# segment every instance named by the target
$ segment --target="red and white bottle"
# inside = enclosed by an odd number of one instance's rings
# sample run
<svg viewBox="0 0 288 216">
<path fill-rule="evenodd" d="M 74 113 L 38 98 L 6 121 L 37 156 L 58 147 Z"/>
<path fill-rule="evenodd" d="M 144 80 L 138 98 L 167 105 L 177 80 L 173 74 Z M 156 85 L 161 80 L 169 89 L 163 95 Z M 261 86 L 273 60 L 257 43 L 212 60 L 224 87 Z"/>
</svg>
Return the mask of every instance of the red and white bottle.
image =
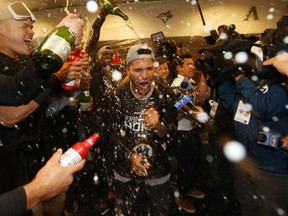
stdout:
<svg viewBox="0 0 288 216">
<path fill-rule="evenodd" d="M 73 80 L 68 79 L 62 84 L 62 88 L 66 90 L 73 90 L 74 88 L 78 88 L 80 87 L 80 83 L 81 79 Z M 80 58 L 86 53 L 82 51 L 81 52 L 81 48 L 76 47 L 73 52 L 73 53 L 68 59 L 69 62 L 76 61 L 80 61 Z"/>
<path fill-rule="evenodd" d="M 91 147 L 100 139 L 100 135 L 98 133 L 94 133 L 94 134 L 85 140 L 81 142 L 77 142 L 61 156 L 60 161 L 61 165 L 64 166 L 68 166 L 73 165 L 79 162 L 85 158 L 86 158 Z"/>
</svg>

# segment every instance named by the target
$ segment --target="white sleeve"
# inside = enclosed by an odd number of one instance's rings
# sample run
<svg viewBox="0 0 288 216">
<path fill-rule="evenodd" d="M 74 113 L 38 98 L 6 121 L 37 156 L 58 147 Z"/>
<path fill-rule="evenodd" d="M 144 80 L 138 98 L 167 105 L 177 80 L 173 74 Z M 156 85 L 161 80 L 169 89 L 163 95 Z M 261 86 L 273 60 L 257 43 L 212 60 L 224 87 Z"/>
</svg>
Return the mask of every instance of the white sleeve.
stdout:
<svg viewBox="0 0 288 216">
<path fill-rule="evenodd" d="M 172 82 L 170 86 L 172 87 L 176 87 L 180 86 L 183 79 L 182 79 L 178 77 L 176 77 Z"/>
</svg>

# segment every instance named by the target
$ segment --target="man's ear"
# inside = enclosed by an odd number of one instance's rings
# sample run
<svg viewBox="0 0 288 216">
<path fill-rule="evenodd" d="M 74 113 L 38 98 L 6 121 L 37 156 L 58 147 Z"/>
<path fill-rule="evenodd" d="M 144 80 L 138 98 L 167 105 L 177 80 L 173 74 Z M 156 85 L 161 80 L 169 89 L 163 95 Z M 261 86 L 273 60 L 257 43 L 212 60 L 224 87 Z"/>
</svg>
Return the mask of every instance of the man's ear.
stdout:
<svg viewBox="0 0 288 216">
<path fill-rule="evenodd" d="M 0 34 L 3 30 L 3 24 L 1 20 L 0 21 Z"/>
<path fill-rule="evenodd" d="M 181 71 L 182 66 L 178 65 L 176 65 L 176 69 L 177 73 L 180 71 Z"/>
<path fill-rule="evenodd" d="M 126 65 L 125 70 L 126 70 L 126 74 L 129 75 L 130 75 L 130 70 L 129 65 Z"/>
<path fill-rule="evenodd" d="M 0 20 L 0 35 L 2 35 L 4 30 L 4 24 L 2 20 Z"/>
</svg>

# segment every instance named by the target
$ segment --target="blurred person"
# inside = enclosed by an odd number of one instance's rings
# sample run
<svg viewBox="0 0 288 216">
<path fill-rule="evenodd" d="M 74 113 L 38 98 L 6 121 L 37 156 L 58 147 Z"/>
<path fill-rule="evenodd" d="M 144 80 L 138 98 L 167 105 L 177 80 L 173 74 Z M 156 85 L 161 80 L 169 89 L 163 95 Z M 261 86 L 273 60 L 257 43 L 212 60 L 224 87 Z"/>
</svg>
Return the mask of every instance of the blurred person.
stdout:
<svg viewBox="0 0 288 216">
<path fill-rule="evenodd" d="M 0 214 L 4 216 L 22 215 L 28 210 L 32 208 L 42 201 L 50 199 L 66 191 L 73 180 L 73 174 L 80 170 L 84 167 L 85 160 L 81 161 L 81 162 L 71 166 L 62 166 L 59 162 L 62 154 L 62 150 L 58 149 L 43 167 L 38 172 L 33 180 L 27 184 L 0 195 Z"/>
<path fill-rule="evenodd" d="M 131 80 L 124 85 L 116 93 L 110 96 L 109 106 L 110 116 L 109 121 L 111 125 L 109 129 L 111 143 L 113 143 L 114 160 L 113 167 L 114 172 L 115 208 L 115 215 L 164 215 L 166 216 L 171 214 L 171 196 L 169 178 L 170 180 L 170 167 L 165 146 L 169 144 L 169 132 L 174 120 L 175 110 L 171 101 L 172 97 L 161 86 L 157 86 L 153 80 L 155 71 L 153 50 L 146 44 L 135 44 L 128 50 L 126 62 L 127 62 L 126 71 Z"/>
<path fill-rule="evenodd" d="M 284 75 L 288 76 L 288 53 L 286 52 L 282 53 L 281 54 L 274 57 L 266 60 L 263 62 L 263 66 L 267 66 L 271 65 L 277 69 L 277 71 Z M 288 136 L 285 136 L 281 141 L 283 142 L 282 147 L 283 148 L 287 151 L 288 151 Z"/>
<path fill-rule="evenodd" d="M 197 181 L 199 177 L 201 168 L 202 144 L 199 135 L 199 122 L 189 113 L 182 110 L 178 111 L 177 121 L 178 120 L 176 135 L 175 135 L 173 148 L 175 149 L 176 158 L 178 165 L 177 175 L 175 181 L 181 197 L 176 198 L 176 203 L 185 211 L 192 214 L 196 212 L 196 209 L 192 203 L 188 200 L 189 196 L 195 198 L 202 199 L 205 197 L 205 193 L 197 189 Z M 193 97 L 192 101 L 195 105 L 196 97 L 196 83 L 193 79 L 195 67 L 194 66 L 194 62 L 190 54 L 185 54 L 174 59 L 174 63 L 176 67 L 177 77 L 171 82 L 171 87 L 177 87 L 182 93 L 189 94 Z"/>
<path fill-rule="evenodd" d="M 281 142 L 287 134 L 287 129 L 286 125 L 288 114 L 286 107 L 288 100 L 288 93 L 286 88 L 282 84 L 282 74 L 276 72 L 273 67 L 269 67 L 255 68 L 248 63 L 239 63 L 233 58 L 223 62 L 221 71 L 219 71 L 215 82 L 220 100 L 223 106 L 233 117 L 233 121 L 235 138 L 243 147 L 246 154 L 244 160 L 239 163 L 233 164 L 234 172 L 234 185 L 236 196 L 239 202 L 242 215 L 278 215 L 280 210 L 287 215 L 287 202 L 285 202 L 287 180 L 288 168 L 287 164 L 288 158 L 287 152 Z M 238 50 L 249 53 L 253 50 L 253 43 L 242 40 L 233 40 L 226 44 L 221 49 L 232 52 L 236 54 Z"/>
<path fill-rule="evenodd" d="M 112 46 L 106 45 L 99 48 L 97 47 L 101 31 L 101 27 L 110 13 L 100 6 L 98 15 L 93 23 L 86 49 L 85 51 L 88 53 L 91 59 L 91 65 L 89 69 L 92 78 L 90 91 L 90 95 L 92 98 L 92 107 L 91 111 L 81 113 L 79 123 L 83 129 L 83 134 L 84 136 L 95 131 L 99 132 L 101 134 L 101 138 L 95 147 L 91 151 L 91 160 L 87 164 L 90 170 L 85 179 L 91 179 L 91 181 L 87 180 L 86 183 L 85 193 L 88 199 L 83 199 L 82 204 L 78 211 L 87 212 L 93 214 L 103 214 L 110 210 L 113 211 L 113 195 L 111 187 L 112 181 L 112 150 L 107 138 L 108 134 L 106 130 L 107 113 L 106 112 L 107 105 L 106 98 L 108 93 L 114 89 L 115 82 L 112 79 L 112 64 L 114 52 Z M 97 175 L 97 181 L 92 181 L 93 177 Z M 91 190 L 95 190 L 94 194 L 91 198 Z M 79 188 L 76 182 L 74 191 Z"/>
<path fill-rule="evenodd" d="M 205 112 L 209 114 L 210 120 L 208 124 L 203 124 L 203 129 L 200 133 L 200 138 L 202 135 L 202 144 L 207 144 L 205 152 L 208 152 L 209 156 L 213 157 L 213 161 L 209 161 L 210 172 L 205 172 L 204 175 L 205 175 L 204 179 L 208 179 L 208 185 L 205 189 L 209 195 L 209 199 L 213 200 L 212 205 L 215 212 L 225 213 L 229 215 L 239 215 L 239 205 L 235 195 L 233 174 L 233 170 L 231 166 L 231 162 L 226 158 L 223 152 L 224 143 L 235 139 L 234 135 L 233 116 L 225 110 L 219 98 L 218 89 L 209 82 L 210 77 L 206 70 L 208 68 L 213 70 L 213 73 L 218 73 L 218 71 L 214 70 L 212 61 L 200 61 L 197 58 L 196 69 L 201 72 L 197 90 L 198 96 L 198 101 Z"/>
<path fill-rule="evenodd" d="M 70 91 L 65 91 L 61 94 L 49 98 L 48 102 L 49 106 L 46 112 L 46 124 L 50 126 L 45 128 L 44 129 L 41 136 L 41 141 L 38 141 L 45 147 L 44 152 L 44 157 L 49 158 L 56 148 L 61 148 L 65 151 L 69 149 L 72 145 L 79 141 L 82 141 L 83 139 L 82 129 L 80 127 L 81 118 L 79 106 L 79 95 L 84 91 L 89 90 L 91 83 L 91 77 L 83 73 L 80 84 L 80 88 L 76 88 Z M 84 199 L 81 196 L 85 189 L 82 185 L 83 180 L 81 179 L 86 178 L 88 171 L 90 175 L 91 170 L 89 169 L 91 161 L 87 156 L 86 164 L 85 168 L 81 172 L 77 173 L 76 179 L 70 187 L 66 194 L 64 209 L 65 215 L 74 211 L 78 207 L 82 204 L 78 201 Z"/>
<path fill-rule="evenodd" d="M 173 60 L 178 56 L 180 56 L 182 52 L 182 45 L 181 43 L 177 43 L 175 40 L 170 40 L 166 41 L 164 40 L 162 41 L 160 40 L 159 42 L 158 40 L 155 46 L 156 51 L 155 53 L 156 57 L 164 57 L 167 59 L 167 63 L 170 71 L 170 76 L 172 80 L 177 76 L 177 73 L 176 75 L 172 65 Z"/>
<path fill-rule="evenodd" d="M 164 57 L 156 57 L 155 62 L 158 62 L 159 64 L 160 65 L 155 68 L 155 76 L 157 77 L 166 84 L 170 84 L 171 82 L 170 72 L 169 69 L 167 59 Z"/>
<path fill-rule="evenodd" d="M 246 160 L 243 163 L 235 165 L 235 189 L 237 198 L 243 215 L 251 215 L 255 214 L 268 215 L 277 215 L 279 209 L 283 210 L 284 214 L 287 214 L 287 203 L 285 199 L 288 191 L 286 190 L 288 170 L 288 155 L 281 145 L 281 141 L 287 133 L 287 129 L 286 125 L 288 114 L 286 107 L 288 100 L 287 90 L 278 82 L 274 83 L 269 79 L 262 79 L 257 82 L 253 82 L 250 78 L 240 73 L 240 75 L 235 76 L 235 81 L 223 81 L 219 86 L 219 96 L 225 108 L 233 114 L 234 118 L 234 130 L 236 138 L 245 148 L 247 152 Z M 246 108 L 247 105 L 251 105 L 251 111 Z"/>
<path fill-rule="evenodd" d="M 29 182 L 35 175 L 41 166 L 45 159 L 41 158 L 41 152 L 37 142 L 40 135 L 45 124 L 46 104 L 44 102 L 51 91 L 41 92 L 41 88 L 35 89 L 34 85 L 29 85 L 25 88 L 31 88 L 31 90 L 26 89 L 28 93 L 26 102 L 37 99 L 40 106 L 33 113 L 23 120 L 15 128 L 10 128 L 0 127 L 0 137 L 6 157 L 1 159 L 6 165 L 9 160 L 9 167 L 1 167 L 1 191 L 2 193 Z M 0 61 L 4 66 L 1 71 L 1 75 L 12 76 L 17 76 L 19 71 L 23 80 L 27 80 L 24 75 L 31 75 L 22 71 L 35 71 L 34 65 L 29 56 L 31 53 L 31 42 L 34 34 L 33 29 L 34 16 L 24 3 L 20 2 L 12 3 L 1 3 L 0 16 Z M 76 36 L 76 42 L 81 39 L 81 32 L 84 24 L 83 20 L 79 19 L 77 15 L 70 15 L 64 18 L 59 25 L 65 25 L 71 29 Z M 59 77 L 54 75 L 53 79 L 60 80 L 65 79 L 68 72 L 72 70 L 73 78 L 77 73 L 79 78 L 84 63 L 79 62 L 68 65 L 64 65 L 61 69 L 62 73 Z M 15 7 L 22 10 L 13 11 Z M 6 115 L 2 111 L 1 115 Z M 36 97 L 41 94 L 40 98 Z M 16 84 L 15 88 L 19 87 Z"/>
</svg>

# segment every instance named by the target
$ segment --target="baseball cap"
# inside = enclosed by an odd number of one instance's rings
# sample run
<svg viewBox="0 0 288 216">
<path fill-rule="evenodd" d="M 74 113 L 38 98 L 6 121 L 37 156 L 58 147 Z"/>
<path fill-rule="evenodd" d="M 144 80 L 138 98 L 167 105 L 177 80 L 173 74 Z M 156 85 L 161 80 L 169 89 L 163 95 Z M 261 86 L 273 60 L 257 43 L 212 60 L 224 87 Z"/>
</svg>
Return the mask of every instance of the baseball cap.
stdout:
<svg viewBox="0 0 288 216">
<path fill-rule="evenodd" d="M 5 19 L 12 18 L 15 20 L 19 20 L 30 19 L 34 22 L 36 19 L 32 12 L 29 9 L 24 3 L 20 1 L 17 1 L 12 3 L 6 2 L 4 2 L 0 3 L 0 19 Z"/>
<path fill-rule="evenodd" d="M 104 46 L 102 47 L 101 47 L 97 53 L 97 56 L 100 57 L 101 56 L 103 52 L 109 52 L 114 53 L 113 49 L 109 46 Z"/>
<path fill-rule="evenodd" d="M 149 58 L 153 60 L 155 59 L 155 56 L 153 50 L 146 44 L 138 44 L 134 45 L 129 49 L 127 54 L 126 63 L 129 64 L 135 60 L 143 58 Z"/>
</svg>

